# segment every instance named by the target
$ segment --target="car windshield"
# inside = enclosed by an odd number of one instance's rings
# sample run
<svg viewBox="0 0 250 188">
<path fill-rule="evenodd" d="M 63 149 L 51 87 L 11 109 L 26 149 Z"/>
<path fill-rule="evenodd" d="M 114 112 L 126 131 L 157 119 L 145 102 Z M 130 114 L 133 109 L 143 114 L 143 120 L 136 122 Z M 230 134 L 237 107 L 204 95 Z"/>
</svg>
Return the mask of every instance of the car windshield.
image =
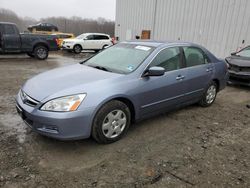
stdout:
<svg viewBox="0 0 250 188">
<path fill-rule="evenodd" d="M 236 54 L 238 56 L 250 58 L 250 47 L 248 47 L 244 49 Z"/>
<path fill-rule="evenodd" d="M 154 49 L 153 47 L 143 46 L 141 45 L 129 44 L 121 43 L 123 44 L 118 44 L 107 49 L 106 49 L 102 52 L 94 56 L 85 62 L 83 63 L 86 65 L 97 68 L 107 71 L 118 73 L 127 74 L 134 71 L 149 55 Z"/>
<path fill-rule="evenodd" d="M 86 34 L 82 34 L 76 37 L 78 39 L 84 39 L 86 36 Z"/>
</svg>

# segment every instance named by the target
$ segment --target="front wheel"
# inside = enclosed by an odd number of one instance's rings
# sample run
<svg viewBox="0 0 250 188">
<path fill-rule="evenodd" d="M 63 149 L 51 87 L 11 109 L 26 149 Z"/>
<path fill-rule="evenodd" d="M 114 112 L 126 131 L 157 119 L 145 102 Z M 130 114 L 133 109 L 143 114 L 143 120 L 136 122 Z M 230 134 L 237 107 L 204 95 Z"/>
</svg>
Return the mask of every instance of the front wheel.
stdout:
<svg viewBox="0 0 250 188">
<path fill-rule="evenodd" d="M 109 47 L 109 45 L 105 45 L 102 47 L 102 51 L 103 50 Z"/>
<path fill-rule="evenodd" d="M 209 85 L 207 89 L 199 103 L 202 107 L 208 107 L 208 106 L 212 105 L 216 98 L 217 94 L 217 85 L 213 80 Z"/>
<path fill-rule="evenodd" d="M 130 111 L 127 105 L 122 102 L 115 100 L 105 104 L 97 113 L 95 117 L 93 122 L 92 133 L 92 137 L 99 143 L 106 144 L 114 142 L 119 140 L 127 131 L 130 125 L 131 120 L 131 116 Z"/>
<path fill-rule="evenodd" d="M 48 55 L 48 49 L 46 47 L 42 46 L 37 46 L 36 48 L 35 46 L 34 53 L 34 57 L 38 59 L 39 60 L 43 60 L 47 59 Z"/>
<path fill-rule="evenodd" d="M 79 45 L 75 45 L 73 48 L 74 53 L 78 54 L 81 53 L 82 49 L 83 48 Z"/>
</svg>

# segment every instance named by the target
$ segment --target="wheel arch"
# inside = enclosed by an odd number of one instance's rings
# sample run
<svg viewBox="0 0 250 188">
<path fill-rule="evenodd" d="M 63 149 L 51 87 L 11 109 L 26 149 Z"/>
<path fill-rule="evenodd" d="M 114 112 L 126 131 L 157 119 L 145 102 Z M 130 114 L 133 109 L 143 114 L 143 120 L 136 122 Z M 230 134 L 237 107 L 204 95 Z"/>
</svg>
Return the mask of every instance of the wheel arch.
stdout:
<svg viewBox="0 0 250 188">
<path fill-rule="evenodd" d="M 34 44 L 33 48 L 33 52 L 35 48 L 39 46 L 42 46 L 48 49 L 46 50 L 49 50 L 49 48 L 48 44 L 47 44 L 43 42 L 39 42 L 35 44 Z"/>
<path fill-rule="evenodd" d="M 73 50 L 75 46 L 80 46 L 83 50 L 83 46 L 79 43 L 75 43 L 73 46 Z"/>
<path fill-rule="evenodd" d="M 92 121 L 93 121 L 95 117 L 98 112 L 103 106 L 109 102 L 114 101 L 112 100 L 116 100 L 122 102 L 127 105 L 130 111 L 131 117 L 131 122 L 134 122 L 136 118 L 136 113 L 135 106 L 131 99 L 128 98 L 130 97 L 122 96 L 114 96 L 112 97 L 111 97 L 105 100 L 99 105 L 98 106 L 96 109 L 94 115 L 93 113 L 93 117 Z"/>
<path fill-rule="evenodd" d="M 215 78 L 215 79 L 212 80 L 216 83 L 217 87 L 216 90 L 217 88 L 217 93 L 220 89 L 220 81 L 219 80 Z"/>
</svg>

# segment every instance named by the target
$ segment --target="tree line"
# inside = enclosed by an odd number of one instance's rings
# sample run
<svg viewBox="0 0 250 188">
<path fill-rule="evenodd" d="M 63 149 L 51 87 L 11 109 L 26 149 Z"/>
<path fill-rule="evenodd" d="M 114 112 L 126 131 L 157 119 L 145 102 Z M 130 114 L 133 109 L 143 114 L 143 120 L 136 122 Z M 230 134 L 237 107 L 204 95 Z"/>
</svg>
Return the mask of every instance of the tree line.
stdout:
<svg viewBox="0 0 250 188">
<path fill-rule="evenodd" d="M 56 25 L 61 32 L 72 33 L 76 35 L 76 36 L 81 34 L 84 33 L 90 32 L 105 33 L 109 34 L 110 36 L 114 36 L 114 29 L 115 25 L 114 21 L 111 21 L 104 18 L 92 19 L 83 18 L 75 16 L 71 17 L 72 18 L 60 17 L 53 17 L 43 18 L 39 20 L 33 19 L 34 18 L 24 17 L 25 18 L 20 17 L 14 12 L 10 10 L 1 8 L 0 11 L 0 21 L 3 22 L 11 22 L 15 23 L 21 32 L 28 32 L 27 27 L 30 25 L 36 24 L 42 22 L 50 23 Z"/>
</svg>

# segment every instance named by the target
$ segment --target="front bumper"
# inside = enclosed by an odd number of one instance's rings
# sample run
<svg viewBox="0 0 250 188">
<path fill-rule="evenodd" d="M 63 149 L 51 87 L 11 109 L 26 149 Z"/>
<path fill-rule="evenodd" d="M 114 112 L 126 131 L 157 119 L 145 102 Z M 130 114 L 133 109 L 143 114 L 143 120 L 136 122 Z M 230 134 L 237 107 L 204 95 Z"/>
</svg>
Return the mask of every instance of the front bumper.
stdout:
<svg viewBox="0 0 250 188">
<path fill-rule="evenodd" d="M 250 86 L 250 72 L 242 72 L 230 71 L 229 69 L 229 78 L 228 83 L 231 84 L 236 84 L 241 85 Z"/>
<path fill-rule="evenodd" d="M 62 49 L 67 50 L 73 50 L 73 44 L 71 44 L 63 43 L 62 45 Z"/>
<path fill-rule="evenodd" d="M 83 111 L 65 112 L 50 112 L 42 111 L 37 108 L 28 105 L 23 102 L 19 94 L 18 94 L 16 98 L 16 108 L 18 113 L 26 124 L 34 131 L 40 134 L 57 139 L 62 140 L 74 140 L 87 138 L 91 136 L 92 119 L 94 112 L 94 108 L 88 108 Z"/>
</svg>

